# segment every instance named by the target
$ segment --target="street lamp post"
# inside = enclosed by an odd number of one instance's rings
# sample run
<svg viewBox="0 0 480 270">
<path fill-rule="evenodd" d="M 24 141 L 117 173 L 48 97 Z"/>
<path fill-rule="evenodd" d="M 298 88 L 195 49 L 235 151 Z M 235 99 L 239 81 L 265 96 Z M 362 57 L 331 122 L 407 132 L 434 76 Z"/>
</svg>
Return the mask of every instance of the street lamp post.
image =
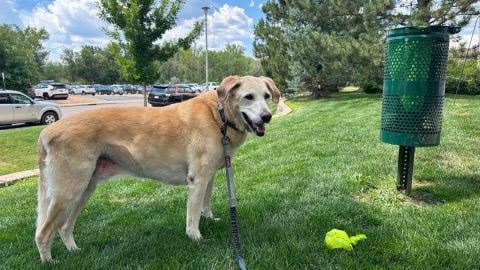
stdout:
<svg viewBox="0 0 480 270">
<path fill-rule="evenodd" d="M 205 54 L 205 82 L 208 83 L 208 35 L 207 28 L 208 30 L 207 23 L 208 22 L 207 18 L 209 7 L 210 6 L 205 6 L 201 8 L 204 10 L 205 18 L 205 43 L 206 47 Z"/>
</svg>

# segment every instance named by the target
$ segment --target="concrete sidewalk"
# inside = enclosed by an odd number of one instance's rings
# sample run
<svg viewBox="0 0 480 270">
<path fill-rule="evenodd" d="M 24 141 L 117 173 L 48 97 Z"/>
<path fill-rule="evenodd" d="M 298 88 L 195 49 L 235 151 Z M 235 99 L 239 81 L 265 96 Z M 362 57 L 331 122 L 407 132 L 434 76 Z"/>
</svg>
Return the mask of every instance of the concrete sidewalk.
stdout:
<svg viewBox="0 0 480 270">
<path fill-rule="evenodd" d="M 38 169 L 33 169 L 35 170 L 29 170 L 10 174 L 6 175 L 1 175 L 0 178 L 0 188 L 9 186 L 18 181 L 29 177 L 36 176 L 40 173 Z"/>
<path fill-rule="evenodd" d="M 30 177 L 34 176 L 38 176 L 39 172 L 39 169 L 32 169 L 34 170 L 29 170 L 10 174 L 6 175 L 0 175 L 0 188 L 9 186 L 20 180 Z M 284 103 L 284 99 L 280 99 L 279 104 L 277 106 L 277 111 L 274 117 L 278 117 L 283 116 L 291 112 L 292 110 Z M 99 104 L 105 104 L 103 102 Z M 91 105 L 96 105 L 94 104 L 88 104 Z M 74 106 L 76 105 L 71 105 Z"/>
</svg>

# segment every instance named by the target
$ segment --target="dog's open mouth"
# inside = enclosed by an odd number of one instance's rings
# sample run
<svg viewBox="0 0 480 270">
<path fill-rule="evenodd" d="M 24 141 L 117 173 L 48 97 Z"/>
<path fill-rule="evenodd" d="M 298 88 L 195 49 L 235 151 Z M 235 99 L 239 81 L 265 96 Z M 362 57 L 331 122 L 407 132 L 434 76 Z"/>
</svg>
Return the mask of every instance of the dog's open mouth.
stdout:
<svg viewBox="0 0 480 270">
<path fill-rule="evenodd" d="M 251 131 L 253 131 L 256 135 L 260 137 L 265 135 L 265 125 L 262 121 L 262 123 L 256 123 L 251 120 L 245 113 L 242 113 L 244 119 Z"/>
</svg>

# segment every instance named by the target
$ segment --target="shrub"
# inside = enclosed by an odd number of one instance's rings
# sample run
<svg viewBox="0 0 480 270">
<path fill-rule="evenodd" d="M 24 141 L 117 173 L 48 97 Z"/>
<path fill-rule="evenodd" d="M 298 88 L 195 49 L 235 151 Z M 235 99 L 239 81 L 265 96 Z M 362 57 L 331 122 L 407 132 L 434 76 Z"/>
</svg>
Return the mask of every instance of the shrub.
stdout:
<svg viewBox="0 0 480 270">
<path fill-rule="evenodd" d="M 364 81 L 359 84 L 360 89 L 361 89 L 366 93 L 370 94 L 381 93 L 382 91 L 382 87 L 380 83 L 369 81 Z"/>
<path fill-rule="evenodd" d="M 455 94 L 458 88 L 458 94 L 472 95 L 476 95 L 480 94 L 480 69 L 478 68 L 476 59 L 468 59 L 465 65 L 462 77 L 463 59 L 451 59 L 448 63 L 448 72 L 445 89 L 445 93 Z"/>
</svg>

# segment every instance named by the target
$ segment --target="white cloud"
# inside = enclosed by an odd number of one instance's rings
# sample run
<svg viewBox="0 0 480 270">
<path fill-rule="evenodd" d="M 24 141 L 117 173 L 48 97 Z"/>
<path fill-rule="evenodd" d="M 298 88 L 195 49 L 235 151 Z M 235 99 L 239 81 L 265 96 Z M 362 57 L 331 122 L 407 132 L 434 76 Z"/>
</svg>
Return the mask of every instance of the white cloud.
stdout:
<svg viewBox="0 0 480 270">
<path fill-rule="evenodd" d="M 102 31 L 102 27 L 106 27 L 108 25 L 100 19 L 97 14 L 96 0 L 79 0 L 75 1 L 65 0 L 55 0 L 47 6 L 38 6 L 33 10 L 31 14 L 25 14 L 20 16 L 24 26 L 30 26 L 38 28 L 45 28 L 51 37 L 43 44 L 50 53 L 49 58 L 54 61 L 60 61 L 60 56 L 64 48 L 68 48 L 78 50 L 85 45 L 104 46 L 108 43 L 108 39 Z"/>
<path fill-rule="evenodd" d="M 254 24 L 253 19 L 247 16 L 244 9 L 237 7 L 225 4 L 209 15 L 208 16 L 208 46 L 209 50 L 221 50 L 228 44 L 235 43 L 246 47 L 246 43 L 250 43 L 254 35 L 253 30 Z M 171 30 L 166 32 L 162 40 L 174 40 L 187 34 L 193 27 L 195 21 L 203 21 L 205 16 L 200 16 L 195 19 L 185 20 L 179 23 L 179 25 Z M 205 48 L 204 37 L 205 39 L 204 32 L 196 42 L 196 47 Z"/>
<path fill-rule="evenodd" d="M 44 46 L 49 53 L 49 60 L 59 62 L 63 49 L 68 48 L 78 52 L 82 46 L 88 45 L 104 47 L 111 40 L 102 32 L 102 27 L 110 27 L 98 17 L 98 9 L 96 5 L 96 0 L 54 0 L 46 2 L 40 0 L 32 10 L 17 10 L 17 0 L 0 0 L 0 23 L 14 23 L 23 28 L 27 26 L 46 29 L 49 34 L 49 39 L 44 42 Z M 229 43 L 239 44 L 247 48 L 247 55 L 253 39 L 253 19 L 247 15 L 244 9 L 226 4 L 219 6 L 214 1 L 206 0 L 190 0 L 185 5 L 177 26 L 171 30 L 167 31 L 162 40 L 170 40 L 186 36 L 193 28 L 195 21 L 204 21 L 204 14 L 201 9 L 201 5 L 209 5 L 208 28 L 209 50 L 221 50 Z M 205 44 L 204 32 L 193 45 L 198 48 L 204 48 Z"/>
<path fill-rule="evenodd" d="M 249 4 L 249 7 L 254 7 L 255 6 L 255 2 L 252 0 L 251 0 Z"/>
</svg>

